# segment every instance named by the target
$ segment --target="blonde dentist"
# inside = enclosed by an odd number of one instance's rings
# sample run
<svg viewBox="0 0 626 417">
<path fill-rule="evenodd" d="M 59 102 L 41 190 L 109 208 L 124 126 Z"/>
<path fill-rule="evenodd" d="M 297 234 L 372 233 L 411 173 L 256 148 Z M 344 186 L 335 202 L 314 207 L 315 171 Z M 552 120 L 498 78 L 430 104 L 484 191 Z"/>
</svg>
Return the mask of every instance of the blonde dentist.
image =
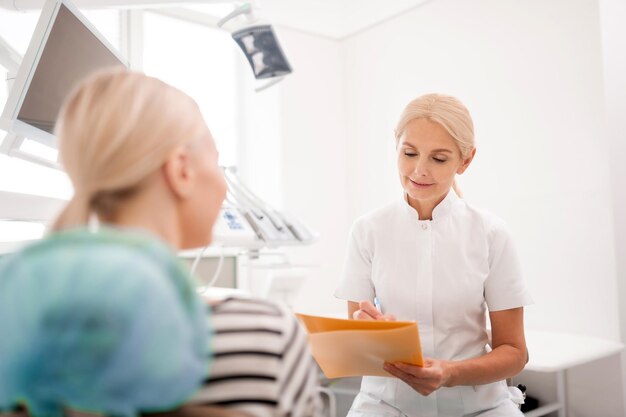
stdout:
<svg viewBox="0 0 626 417">
<path fill-rule="evenodd" d="M 385 363 L 384 368 L 391 377 L 364 377 L 360 391 L 352 407 L 348 417 L 390 416 L 428 417 L 433 416 L 458 417 L 462 416 L 503 417 L 522 415 L 510 398 L 505 379 L 521 372 L 527 360 L 523 321 L 523 307 L 533 303 L 521 274 L 511 236 L 504 223 L 494 215 L 475 208 L 460 198 L 455 190 L 455 175 L 465 173 L 475 154 L 473 123 L 466 107 L 454 97 L 438 94 L 429 94 L 413 100 L 404 109 L 396 129 L 397 167 L 405 197 L 356 220 L 352 228 L 343 276 L 335 296 L 348 301 L 349 316 L 358 319 L 395 319 L 417 321 L 425 360 L 424 368 L 401 363 Z M 487 311 L 492 329 L 491 343 L 486 326 Z M 381 312 L 371 304 L 375 297 L 381 305 Z"/>
</svg>

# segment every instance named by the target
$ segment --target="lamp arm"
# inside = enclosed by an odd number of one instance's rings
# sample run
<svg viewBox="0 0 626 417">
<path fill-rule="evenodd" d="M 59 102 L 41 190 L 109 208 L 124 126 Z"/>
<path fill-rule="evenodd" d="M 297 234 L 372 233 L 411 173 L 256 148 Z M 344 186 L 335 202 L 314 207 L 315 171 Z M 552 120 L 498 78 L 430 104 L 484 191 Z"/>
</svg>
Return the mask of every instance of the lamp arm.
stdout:
<svg viewBox="0 0 626 417">
<path fill-rule="evenodd" d="M 245 3 L 235 9 L 227 15 L 221 19 L 217 22 L 218 27 L 222 27 L 226 23 L 236 17 L 240 15 L 249 15 L 252 11 L 252 7 L 250 3 Z"/>
</svg>

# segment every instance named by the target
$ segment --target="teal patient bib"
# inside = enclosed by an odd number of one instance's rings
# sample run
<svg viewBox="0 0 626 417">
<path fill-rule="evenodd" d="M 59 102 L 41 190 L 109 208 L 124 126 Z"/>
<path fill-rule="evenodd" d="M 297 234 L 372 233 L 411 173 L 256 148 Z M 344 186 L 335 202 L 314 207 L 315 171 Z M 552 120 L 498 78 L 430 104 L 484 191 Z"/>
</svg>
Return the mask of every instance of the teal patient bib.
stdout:
<svg viewBox="0 0 626 417">
<path fill-rule="evenodd" d="M 209 349 L 206 305 L 196 296 L 191 278 L 167 245 L 141 232 L 104 228 L 96 232 L 78 229 L 56 233 L 0 261 L 0 411 L 24 404 L 35 417 L 61 417 L 65 408 L 102 413 L 111 416 L 135 416 L 140 412 L 161 411 L 177 407 L 196 391 L 208 374 Z"/>
</svg>

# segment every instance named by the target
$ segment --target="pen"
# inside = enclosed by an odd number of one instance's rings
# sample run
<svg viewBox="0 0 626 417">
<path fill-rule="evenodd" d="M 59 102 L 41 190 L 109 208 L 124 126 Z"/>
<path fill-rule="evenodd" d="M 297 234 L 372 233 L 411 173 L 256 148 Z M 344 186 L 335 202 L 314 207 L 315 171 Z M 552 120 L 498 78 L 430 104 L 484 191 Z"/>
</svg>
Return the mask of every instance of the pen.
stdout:
<svg viewBox="0 0 626 417">
<path fill-rule="evenodd" d="M 374 297 L 374 305 L 378 311 L 382 314 L 382 310 L 380 302 L 377 297 Z"/>
</svg>

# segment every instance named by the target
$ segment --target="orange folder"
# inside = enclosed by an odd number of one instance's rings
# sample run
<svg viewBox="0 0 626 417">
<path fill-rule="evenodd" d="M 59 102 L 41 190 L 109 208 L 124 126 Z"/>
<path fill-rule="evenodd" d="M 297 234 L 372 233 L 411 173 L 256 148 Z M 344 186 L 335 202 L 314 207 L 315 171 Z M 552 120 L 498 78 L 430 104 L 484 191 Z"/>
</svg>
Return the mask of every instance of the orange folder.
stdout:
<svg viewBox="0 0 626 417">
<path fill-rule="evenodd" d="M 405 362 L 423 367 L 423 361 L 417 323 L 410 321 L 373 321 L 330 318 L 300 314 L 295 314 L 305 327 L 308 333 L 309 343 L 314 357 L 327 378 L 332 378 L 356 376 L 392 376 L 383 369 L 383 362 Z"/>
</svg>

